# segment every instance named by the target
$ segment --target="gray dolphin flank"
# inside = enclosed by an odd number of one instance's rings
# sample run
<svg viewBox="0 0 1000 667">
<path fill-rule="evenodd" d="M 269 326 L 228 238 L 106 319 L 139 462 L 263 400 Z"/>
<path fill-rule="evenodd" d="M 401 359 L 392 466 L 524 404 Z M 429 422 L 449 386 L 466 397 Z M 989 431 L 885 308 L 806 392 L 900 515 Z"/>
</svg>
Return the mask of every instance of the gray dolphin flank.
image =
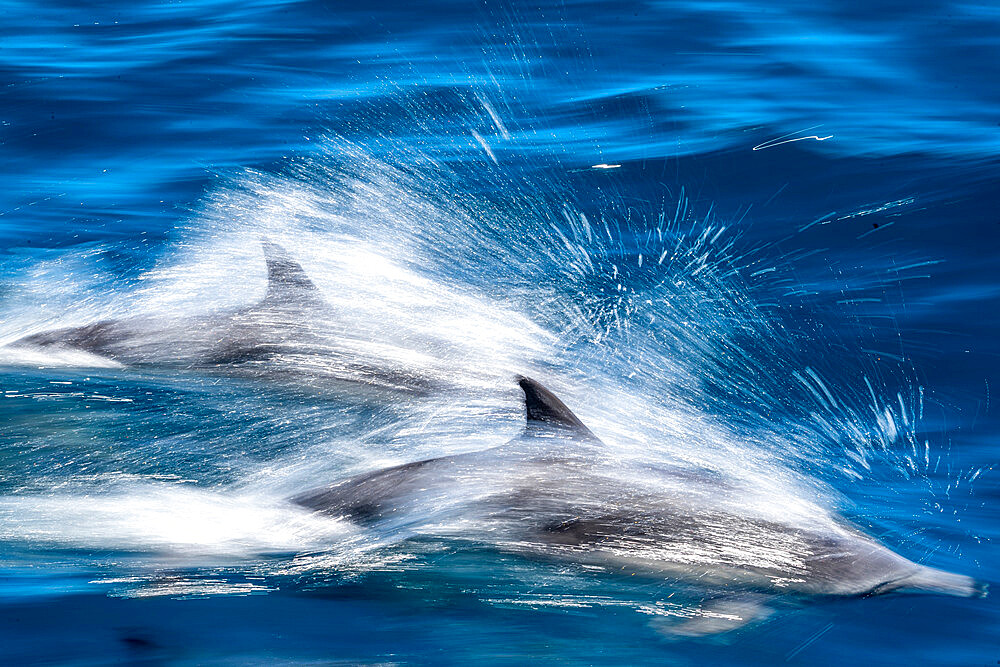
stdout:
<svg viewBox="0 0 1000 667">
<path fill-rule="evenodd" d="M 603 566 L 613 570 L 663 578 L 701 588 L 708 600 L 692 618 L 663 629 L 670 634 L 690 636 L 723 632 L 769 615 L 766 599 L 877 595 L 895 592 L 927 592 L 970 597 L 985 595 L 985 587 L 969 577 L 923 566 L 896 554 L 844 520 L 815 505 L 806 517 L 781 512 L 763 513 L 746 508 L 740 486 L 679 468 L 633 471 L 623 468 L 602 443 L 555 395 L 534 380 L 519 378 L 524 393 L 526 424 L 522 434 L 505 444 L 485 451 L 422 460 L 363 474 L 293 497 L 292 502 L 311 510 L 381 530 L 397 530 L 406 535 L 485 541 L 502 550 Z"/>
<path fill-rule="evenodd" d="M 82 351 L 127 367 L 208 370 L 223 374 L 291 381 L 298 387 L 321 384 L 327 390 L 341 383 L 364 384 L 392 390 L 421 393 L 427 389 L 428 381 L 389 361 L 360 359 L 356 344 L 300 264 L 275 242 L 261 239 L 268 276 L 265 296 L 258 302 L 245 308 L 187 316 L 160 317 L 154 315 L 99 321 L 82 326 L 45 331 L 20 338 L 7 346 L 8 350 Z"/>
</svg>

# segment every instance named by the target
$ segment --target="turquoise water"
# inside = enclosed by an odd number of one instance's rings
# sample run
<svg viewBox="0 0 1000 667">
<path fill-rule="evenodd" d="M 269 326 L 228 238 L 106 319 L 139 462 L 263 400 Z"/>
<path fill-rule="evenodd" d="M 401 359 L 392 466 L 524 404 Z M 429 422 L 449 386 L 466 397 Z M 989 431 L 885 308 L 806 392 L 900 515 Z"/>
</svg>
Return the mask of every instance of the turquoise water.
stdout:
<svg viewBox="0 0 1000 667">
<path fill-rule="evenodd" d="M 143 6 L 4 3 L 0 219 L 0 344 L 49 329 L 130 316 L 184 318 L 252 305 L 266 290 L 260 236 L 278 240 L 304 268 L 334 311 L 334 351 L 319 364 L 342 374 L 361 365 L 411 373 L 446 389 L 415 394 L 285 377 L 254 377 L 178 364 L 120 365 L 78 356 L 0 349 L 0 661 L 15 664 L 346 662 L 443 663 L 845 663 L 993 664 L 1000 659 L 997 600 L 911 595 L 773 602 L 775 614 L 730 633 L 697 638 L 669 636 L 656 621 L 699 608 L 672 583 L 500 550 L 481 538 L 406 540 L 300 512 L 286 499 L 307 489 L 388 465 L 502 444 L 522 428 L 516 374 L 543 378 L 629 466 L 684 465 L 780 488 L 775 504 L 802 497 L 843 516 L 911 560 L 992 582 L 998 580 L 997 375 L 997 207 L 998 12 L 989 4 L 692 3 L 408 4 L 355 7 L 316 2 L 184 2 Z"/>
</svg>

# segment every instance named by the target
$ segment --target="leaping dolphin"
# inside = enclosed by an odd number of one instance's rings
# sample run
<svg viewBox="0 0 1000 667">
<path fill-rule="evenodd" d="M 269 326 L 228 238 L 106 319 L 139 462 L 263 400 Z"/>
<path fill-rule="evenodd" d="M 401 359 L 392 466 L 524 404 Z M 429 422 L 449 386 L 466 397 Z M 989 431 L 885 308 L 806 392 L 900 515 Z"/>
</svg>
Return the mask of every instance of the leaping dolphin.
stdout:
<svg viewBox="0 0 1000 667">
<path fill-rule="evenodd" d="M 625 467 L 559 398 L 536 381 L 522 376 L 518 382 L 524 394 L 526 424 L 522 433 L 505 444 L 485 451 L 422 460 L 363 474 L 293 497 L 292 502 L 316 512 L 408 536 L 469 539 L 527 555 L 568 559 L 697 586 L 708 601 L 687 620 L 661 629 L 673 635 L 694 636 L 727 631 L 772 613 L 765 601 L 781 595 L 785 600 L 819 596 L 866 596 L 898 592 L 931 592 L 970 597 L 985 594 L 985 587 L 969 577 L 917 564 L 891 551 L 840 517 L 812 502 L 772 500 L 778 506 L 760 510 L 759 503 L 747 501 L 754 491 L 739 482 L 682 468 Z"/>
<path fill-rule="evenodd" d="M 383 344 L 376 355 L 362 353 L 359 348 L 370 351 L 372 346 L 364 341 L 354 341 L 306 272 L 281 246 L 266 239 L 262 241 L 268 276 L 266 294 L 258 303 L 239 309 L 185 317 L 142 316 L 97 321 L 83 326 L 51 330 L 26 336 L 7 345 L 8 350 L 54 352 L 83 351 L 99 359 L 127 367 L 177 368 L 191 370 L 208 370 L 232 375 L 294 378 L 298 385 L 327 380 L 373 385 L 383 388 L 421 392 L 429 385 L 426 377 L 407 371 L 405 363 L 393 363 L 393 347 Z M 398 354 L 410 361 L 412 353 L 399 349 Z"/>
</svg>

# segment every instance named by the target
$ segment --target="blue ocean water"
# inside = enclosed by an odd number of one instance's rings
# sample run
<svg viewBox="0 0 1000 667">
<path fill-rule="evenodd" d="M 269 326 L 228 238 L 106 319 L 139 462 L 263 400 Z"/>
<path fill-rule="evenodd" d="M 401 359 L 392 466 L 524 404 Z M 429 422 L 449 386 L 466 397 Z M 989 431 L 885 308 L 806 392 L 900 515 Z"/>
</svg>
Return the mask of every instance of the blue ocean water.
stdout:
<svg viewBox="0 0 1000 667">
<path fill-rule="evenodd" d="M 0 230 L 0 344 L 48 329 L 148 313 L 182 316 L 251 304 L 265 292 L 259 236 L 279 240 L 340 312 L 352 353 L 461 379 L 458 393 L 419 401 L 350 390 L 323 391 L 187 369 L 122 367 L 87 359 L 0 353 L 0 661 L 13 664 L 197 663 L 814 663 L 995 664 L 1000 658 L 997 597 L 888 596 L 787 605 L 765 620 L 724 635 L 682 639 L 659 632 L 655 620 L 674 611 L 667 585 L 458 543 L 375 546 L 344 541 L 343 525 L 292 511 L 282 500 L 312 486 L 394 463 L 500 444 L 520 428 L 516 373 L 543 375 L 598 434 L 638 459 L 772 467 L 803 495 L 844 515 L 907 558 L 989 582 L 998 580 L 997 374 L 1000 116 L 1000 12 L 992 3 L 790 2 L 770 7 L 740 2 L 383 3 L 367 6 L 314 2 L 3 3 Z"/>
</svg>

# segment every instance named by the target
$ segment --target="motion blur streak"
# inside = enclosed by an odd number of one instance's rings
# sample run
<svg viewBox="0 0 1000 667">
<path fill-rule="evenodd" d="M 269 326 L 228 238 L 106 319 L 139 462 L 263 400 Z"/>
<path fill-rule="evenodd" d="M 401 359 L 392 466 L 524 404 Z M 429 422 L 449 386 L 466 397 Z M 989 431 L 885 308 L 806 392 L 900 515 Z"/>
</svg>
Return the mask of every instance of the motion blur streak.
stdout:
<svg viewBox="0 0 1000 667">
<path fill-rule="evenodd" d="M 205 1 L 141 6 L 9 5 L 5 13 L 0 235 L 0 661 L 104 663 L 124 660 L 186 662 L 723 663 L 898 661 L 977 664 L 996 660 L 997 599 L 879 596 L 801 606 L 778 595 L 766 614 L 752 596 L 727 602 L 668 577 L 634 576 L 605 562 L 527 554 L 462 512 L 484 478 L 503 478 L 505 461 L 482 454 L 486 474 L 465 476 L 393 525 L 312 514 L 288 500 L 310 489 L 409 462 L 487 450 L 516 438 L 525 424 L 517 375 L 533 376 L 552 389 L 607 446 L 592 460 L 604 485 L 585 488 L 627 510 L 640 490 L 696 513 L 703 539 L 667 543 L 670 558 L 694 564 L 722 556 L 761 566 L 794 566 L 801 541 L 792 533 L 761 544 L 750 524 L 710 522 L 714 512 L 815 527 L 840 515 L 907 560 L 989 582 L 998 578 L 995 378 L 1000 351 L 995 212 L 997 11 L 971 2 L 912 7 L 795 2 L 770 9 L 742 2 L 555 3 L 537 7 L 491 3 L 473 10 L 444 3 L 350 8 L 315 2 Z M 268 309 L 264 354 L 187 363 L 216 330 L 201 324 L 259 305 L 269 292 L 264 240 L 281 246 L 315 286 L 323 310 Z M 144 323 L 129 355 L 69 345 L 18 345 L 48 332 L 109 321 Z M 693 621 L 705 640 L 665 631 Z M 296 348 L 284 334 L 305 328 L 311 345 Z M 555 490 L 568 494 L 586 478 L 567 474 Z"/>
</svg>

